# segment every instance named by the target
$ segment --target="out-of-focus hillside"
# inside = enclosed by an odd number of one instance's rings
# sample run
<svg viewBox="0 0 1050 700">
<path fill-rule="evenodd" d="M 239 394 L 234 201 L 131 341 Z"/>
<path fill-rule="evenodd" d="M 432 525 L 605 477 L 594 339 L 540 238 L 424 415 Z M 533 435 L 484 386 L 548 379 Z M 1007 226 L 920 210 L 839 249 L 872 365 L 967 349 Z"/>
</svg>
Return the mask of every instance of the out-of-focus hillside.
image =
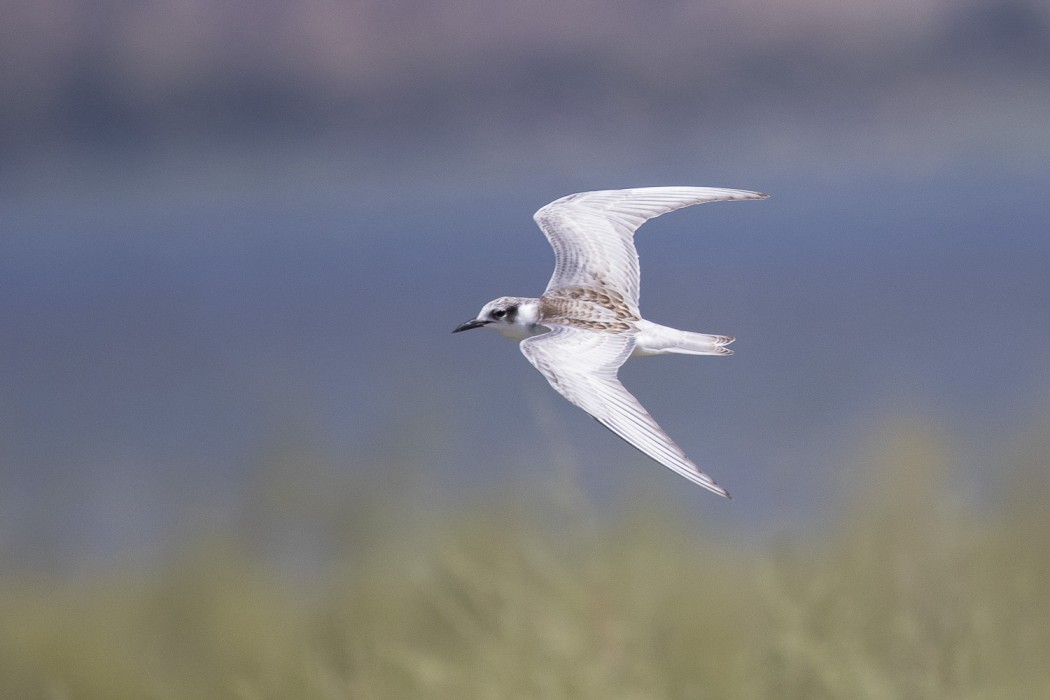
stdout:
<svg viewBox="0 0 1050 700">
<path fill-rule="evenodd" d="M 992 123 L 1024 138 L 1042 138 L 1035 119 L 1050 106 L 1050 6 L 1037 0 L 935 0 L 870 3 L 688 1 L 609 3 L 582 1 L 552 6 L 546 2 L 489 3 L 472 0 L 448 3 L 325 2 L 161 2 L 88 4 L 71 0 L 5 2 L 0 29 L 0 147 L 9 171 L 29 156 L 71 144 L 151 149 L 189 141 L 238 142 L 336 131 L 360 149 L 407 140 L 409 147 L 449 140 L 458 147 L 507 149 L 518 154 L 560 134 L 597 138 L 634 131 L 691 136 L 725 123 L 755 123 L 773 131 L 843 137 L 859 124 L 878 125 L 883 140 L 913 129 L 911 145 L 929 145 L 930 139 L 967 142 Z M 952 115 L 950 128 L 929 130 L 931 114 Z"/>
</svg>

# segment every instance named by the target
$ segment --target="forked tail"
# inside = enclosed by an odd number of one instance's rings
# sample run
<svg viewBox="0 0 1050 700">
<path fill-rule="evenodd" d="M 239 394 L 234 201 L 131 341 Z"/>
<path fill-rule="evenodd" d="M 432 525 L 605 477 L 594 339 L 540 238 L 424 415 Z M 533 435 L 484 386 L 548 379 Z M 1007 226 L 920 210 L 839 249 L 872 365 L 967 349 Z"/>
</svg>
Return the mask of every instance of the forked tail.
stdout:
<svg viewBox="0 0 1050 700">
<path fill-rule="evenodd" d="M 639 324 L 639 331 L 634 352 L 636 356 L 672 353 L 694 355 L 730 355 L 734 352 L 726 346 L 734 341 L 734 337 L 683 331 L 642 320 Z"/>
</svg>

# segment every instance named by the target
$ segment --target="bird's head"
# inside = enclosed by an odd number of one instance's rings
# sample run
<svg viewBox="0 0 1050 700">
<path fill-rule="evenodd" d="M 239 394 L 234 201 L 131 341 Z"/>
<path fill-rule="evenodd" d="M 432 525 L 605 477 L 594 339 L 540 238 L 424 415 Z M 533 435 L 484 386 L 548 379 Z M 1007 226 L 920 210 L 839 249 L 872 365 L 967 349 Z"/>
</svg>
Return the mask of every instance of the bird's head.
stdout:
<svg viewBox="0 0 1050 700">
<path fill-rule="evenodd" d="M 548 330 L 537 325 L 539 314 L 539 300 L 519 297 L 501 297 L 486 303 L 475 319 L 466 322 L 455 328 L 452 333 L 483 327 L 488 327 L 498 331 L 506 337 L 520 340 Z"/>
</svg>

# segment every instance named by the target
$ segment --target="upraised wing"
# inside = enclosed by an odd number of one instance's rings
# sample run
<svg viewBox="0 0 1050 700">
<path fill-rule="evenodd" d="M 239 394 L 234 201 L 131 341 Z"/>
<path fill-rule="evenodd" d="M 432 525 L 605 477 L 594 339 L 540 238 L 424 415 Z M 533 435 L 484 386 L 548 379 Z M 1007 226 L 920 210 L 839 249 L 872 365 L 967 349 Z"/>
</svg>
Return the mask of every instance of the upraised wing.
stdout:
<svg viewBox="0 0 1050 700">
<path fill-rule="evenodd" d="M 726 498 L 730 495 L 695 464 L 687 456 L 660 427 L 633 395 L 618 380 L 617 371 L 634 349 L 634 337 L 630 334 L 599 333 L 567 326 L 554 326 L 550 332 L 529 338 L 520 343 L 521 352 L 544 375 L 552 387 L 572 403 L 583 409 L 611 431 L 648 456 L 693 482 Z"/>
<path fill-rule="evenodd" d="M 539 209 L 533 216 L 553 248 L 556 256 L 555 270 L 546 291 L 564 287 L 581 285 L 613 288 L 625 298 L 633 312 L 637 313 L 640 281 L 638 259 L 633 240 L 634 232 L 647 220 L 686 206 L 715 201 L 763 199 L 768 195 L 750 191 L 701 187 L 653 187 L 578 193 L 561 198 Z"/>
</svg>

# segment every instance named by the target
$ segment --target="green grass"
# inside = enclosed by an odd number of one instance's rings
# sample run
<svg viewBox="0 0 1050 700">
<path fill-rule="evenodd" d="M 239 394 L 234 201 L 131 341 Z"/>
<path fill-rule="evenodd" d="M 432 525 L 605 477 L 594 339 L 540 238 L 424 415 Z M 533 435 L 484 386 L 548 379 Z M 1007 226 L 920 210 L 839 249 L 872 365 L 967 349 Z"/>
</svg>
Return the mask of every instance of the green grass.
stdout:
<svg viewBox="0 0 1050 700">
<path fill-rule="evenodd" d="M 869 468 L 877 475 L 834 523 L 781 538 L 774 546 L 744 545 L 690 527 L 649 500 L 616 517 L 597 517 L 581 502 L 520 495 L 433 517 L 412 514 L 393 500 L 363 507 L 332 528 L 341 553 L 309 576 L 263 553 L 233 527 L 191 536 L 164 566 L 152 570 L 132 569 L 61 581 L 10 575 L 0 579 L 0 697 L 13 698 L 592 698 L 1050 698 L 1050 531 L 1045 452 L 1017 458 L 1018 488 L 998 507 L 978 514 L 955 498 L 944 450 L 930 440 L 912 439 L 887 447 Z M 268 529 L 281 534 L 297 517 L 283 511 Z M 255 514 L 251 530 L 266 529 Z"/>
</svg>

